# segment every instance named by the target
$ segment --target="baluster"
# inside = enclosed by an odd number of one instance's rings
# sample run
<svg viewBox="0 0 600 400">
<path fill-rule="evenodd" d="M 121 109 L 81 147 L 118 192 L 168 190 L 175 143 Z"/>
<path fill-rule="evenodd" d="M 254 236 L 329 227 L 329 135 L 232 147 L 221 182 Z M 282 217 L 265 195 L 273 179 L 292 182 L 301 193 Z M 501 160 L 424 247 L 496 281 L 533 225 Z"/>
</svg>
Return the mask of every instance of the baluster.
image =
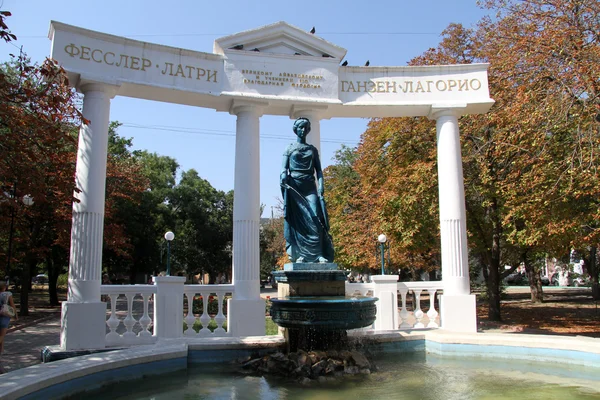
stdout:
<svg viewBox="0 0 600 400">
<path fill-rule="evenodd" d="M 194 331 L 193 326 L 196 320 L 196 319 L 193 313 L 193 300 L 196 293 L 186 293 L 185 295 L 187 300 L 188 308 L 188 312 L 185 320 L 187 327 L 183 334 L 186 336 L 196 336 L 196 332 Z"/>
<path fill-rule="evenodd" d="M 210 292 L 203 291 L 205 292 L 201 292 L 202 297 L 203 301 L 203 312 L 201 318 L 200 316 L 200 321 L 202 325 L 202 329 L 199 332 L 200 336 L 206 336 L 211 335 L 211 331 L 208 328 L 211 319 L 208 313 L 208 305 L 210 294 Z"/>
<path fill-rule="evenodd" d="M 116 314 L 116 302 L 119 294 L 110 293 L 109 295 L 111 308 L 111 314 L 109 318 L 106 323 L 110 330 L 110 332 L 106 335 L 106 339 L 107 343 L 113 343 L 119 340 L 119 335 L 116 331 L 120 323 L 120 322 Z"/>
<path fill-rule="evenodd" d="M 151 295 L 151 293 L 142 293 L 141 295 L 143 299 L 143 316 L 139 320 L 140 326 L 141 324 L 142 329 L 138 335 L 139 337 L 146 338 L 150 337 L 153 335 L 149 332 L 149 328 L 153 320 L 149 317 L 148 308 L 149 298 Z"/>
<path fill-rule="evenodd" d="M 137 336 L 133 332 L 133 327 L 137 321 L 133 317 L 132 313 L 133 305 L 133 299 L 135 295 L 134 293 L 127 293 L 125 294 L 127 301 L 127 315 L 123 322 L 127 330 L 123 335 L 127 343 Z"/>
<path fill-rule="evenodd" d="M 401 310 L 399 314 L 401 320 L 400 329 L 410 328 L 412 327 L 407 321 L 409 314 L 407 310 L 406 303 L 406 299 L 408 291 L 408 288 L 400 288 L 399 291 L 401 296 L 402 302 L 402 306 Z"/>
<path fill-rule="evenodd" d="M 439 326 L 436 321 L 436 317 L 438 316 L 438 313 L 435 308 L 435 301 L 436 289 L 428 289 L 428 291 L 430 298 L 430 306 L 427 315 L 429 319 L 429 322 L 427 326 L 429 328 L 435 328 L 439 327 Z"/>
<path fill-rule="evenodd" d="M 217 324 L 217 328 L 215 329 L 214 333 L 218 335 L 222 335 L 227 333 L 225 329 L 222 327 L 226 319 L 225 315 L 223 313 L 223 305 L 224 293 L 220 292 L 221 293 L 217 293 L 218 305 L 218 313 L 215 317 L 214 319 Z"/>
<path fill-rule="evenodd" d="M 414 328 L 418 329 L 423 328 L 425 327 L 423 323 L 421 321 L 424 315 L 423 311 L 421 310 L 420 301 L 420 297 L 422 290 L 423 289 L 414 289 L 413 291 L 415 295 L 415 300 L 416 302 L 415 307 L 414 314 L 416 321 Z"/>
</svg>

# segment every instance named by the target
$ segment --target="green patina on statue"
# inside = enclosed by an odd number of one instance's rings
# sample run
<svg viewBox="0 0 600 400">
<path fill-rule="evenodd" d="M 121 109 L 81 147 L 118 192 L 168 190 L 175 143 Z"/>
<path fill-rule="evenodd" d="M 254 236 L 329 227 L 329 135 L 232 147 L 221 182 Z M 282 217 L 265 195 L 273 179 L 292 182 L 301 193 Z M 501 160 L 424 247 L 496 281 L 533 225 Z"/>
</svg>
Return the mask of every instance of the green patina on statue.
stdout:
<svg viewBox="0 0 600 400">
<path fill-rule="evenodd" d="M 284 202 L 284 234 L 286 241 L 286 251 L 291 261 L 298 263 L 307 262 L 312 263 L 316 262 L 323 263 L 333 262 L 334 252 L 332 240 L 329 234 L 329 225 L 324 197 L 323 175 L 318 150 L 312 145 L 306 143 L 306 137 L 309 133 L 311 128 L 310 121 L 306 118 L 299 118 L 294 122 L 293 130 L 297 137 L 296 143 L 290 144 L 283 154 L 283 162 L 280 180 Z M 318 182 L 318 186 L 315 181 L 315 172 Z"/>
</svg>

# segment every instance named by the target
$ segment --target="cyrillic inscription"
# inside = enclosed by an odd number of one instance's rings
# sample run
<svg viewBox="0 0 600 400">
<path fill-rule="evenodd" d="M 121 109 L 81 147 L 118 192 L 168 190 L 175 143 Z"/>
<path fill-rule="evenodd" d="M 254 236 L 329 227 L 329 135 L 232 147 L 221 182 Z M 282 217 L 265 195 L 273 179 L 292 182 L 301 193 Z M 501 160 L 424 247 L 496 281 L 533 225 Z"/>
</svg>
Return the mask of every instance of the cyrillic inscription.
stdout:
<svg viewBox="0 0 600 400">
<path fill-rule="evenodd" d="M 70 57 L 93 62 L 106 64 L 107 65 L 135 70 L 147 71 L 153 64 L 152 60 L 145 58 L 122 54 L 116 54 L 112 52 L 104 52 L 100 49 L 93 49 L 84 45 L 78 46 L 72 43 L 65 46 L 64 50 Z M 177 64 L 165 62 L 161 72 L 162 75 L 167 75 L 189 79 L 204 80 L 210 82 L 217 83 L 217 75 L 218 71 L 189 65 Z M 160 64 L 156 64 L 156 68 L 160 68 Z"/>
<path fill-rule="evenodd" d="M 340 81 L 341 92 L 387 93 L 421 93 L 463 91 L 476 91 L 481 89 L 483 83 L 478 79 L 467 79 L 461 80 L 447 79 L 445 80 L 417 80 L 395 81 L 375 81 L 371 80 L 365 81 L 348 81 L 344 80 Z"/>
<path fill-rule="evenodd" d="M 283 86 L 291 87 L 299 89 L 321 89 L 321 83 L 324 79 L 324 77 L 320 75 L 291 73 L 285 72 L 274 73 L 270 71 L 252 70 L 244 69 L 240 71 L 244 76 L 243 83 L 249 85 Z"/>
</svg>

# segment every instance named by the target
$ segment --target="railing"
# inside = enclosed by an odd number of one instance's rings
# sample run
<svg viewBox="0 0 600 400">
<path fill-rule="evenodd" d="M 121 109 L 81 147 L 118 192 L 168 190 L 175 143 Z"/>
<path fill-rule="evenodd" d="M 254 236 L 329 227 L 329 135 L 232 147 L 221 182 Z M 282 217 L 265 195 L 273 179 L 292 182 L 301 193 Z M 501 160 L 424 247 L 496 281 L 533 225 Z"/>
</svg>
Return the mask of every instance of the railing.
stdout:
<svg viewBox="0 0 600 400">
<path fill-rule="evenodd" d="M 227 298 L 234 296 L 235 288 L 233 284 L 217 285 L 184 285 L 181 280 L 178 286 L 165 287 L 166 292 L 158 290 L 157 285 L 101 285 L 101 296 L 111 311 L 107 312 L 105 344 L 109 346 L 147 344 L 156 342 L 159 337 L 174 338 L 181 336 L 195 338 L 232 336 L 227 327 Z M 396 282 L 393 277 L 383 277 L 369 283 L 346 283 L 345 290 L 348 296 L 360 296 L 379 297 L 377 319 L 374 325 L 368 329 L 382 330 L 438 328 L 440 324 L 435 299 L 444 286 L 441 281 Z M 426 314 L 421 307 L 421 296 L 427 291 L 429 303 Z M 408 295 L 412 293 L 414 297 L 410 309 L 407 305 Z"/>
<path fill-rule="evenodd" d="M 234 285 L 230 284 L 222 284 L 220 285 L 185 285 L 184 290 L 185 299 L 187 310 L 187 314 L 184 319 L 187 326 L 184 331 L 184 336 L 191 337 L 206 337 L 229 336 L 225 323 L 227 319 L 225 310 L 226 306 L 225 300 L 227 295 L 233 295 L 234 291 Z M 195 310 L 195 306 L 199 306 L 200 303 L 202 310 Z M 197 332 L 195 328 L 200 323 L 201 327 Z M 212 325 L 215 329 L 211 331 L 208 327 Z"/>
<path fill-rule="evenodd" d="M 383 301 L 390 301 L 390 297 L 386 297 L 377 302 L 378 311 L 377 318 L 389 319 L 390 322 L 396 320 L 393 315 L 382 315 L 382 310 L 396 310 L 398 313 L 398 323 L 393 325 L 394 329 L 407 330 L 412 329 L 439 328 L 439 314 L 436 308 L 435 298 L 443 288 L 443 283 L 440 281 L 420 281 L 416 282 L 396 282 L 398 297 L 391 297 L 392 301 L 397 301 L 397 305 L 384 305 L 380 303 Z M 371 297 L 378 297 L 379 284 L 375 282 L 365 283 L 347 283 L 345 291 L 347 296 L 354 296 L 359 295 Z M 425 290 L 429 298 L 428 312 L 424 313 L 421 307 L 421 296 Z M 409 308 L 407 305 L 408 294 L 414 294 L 414 300 Z M 380 325 L 376 322 L 374 326 Z"/>
<path fill-rule="evenodd" d="M 101 292 L 103 299 L 107 301 L 107 307 L 110 302 L 110 315 L 106 322 L 108 329 L 106 336 L 106 346 L 125 345 L 133 345 L 154 343 L 156 339 L 151 332 L 151 328 L 153 324 L 153 310 L 151 315 L 149 309 L 150 298 L 156 291 L 155 285 L 101 285 Z M 127 302 L 124 308 L 122 302 Z M 116 306 L 120 303 L 119 307 Z"/>
<path fill-rule="evenodd" d="M 399 313 L 400 322 L 399 329 L 410 329 L 439 328 L 438 312 L 435 307 L 435 300 L 437 292 L 443 290 L 443 283 L 440 281 L 420 281 L 416 282 L 398 282 L 398 292 L 401 298 L 401 305 Z M 429 308 L 426 314 L 421 310 L 421 295 L 423 291 L 427 291 L 429 298 Z M 408 311 L 406 304 L 407 300 L 407 296 L 410 291 L 414 294 L 414 302 L 412 314 Z M 426 317 L 426 321 L 422 320 Z M 423 324 L 427 321 L 427 325 Z"/>
<path fill-rule="evenodd" d="M 374 283 L 348 283 L 347 281 L 345 291 L 347 296 L 360 296 L 373 297 Z"/>
</svg>

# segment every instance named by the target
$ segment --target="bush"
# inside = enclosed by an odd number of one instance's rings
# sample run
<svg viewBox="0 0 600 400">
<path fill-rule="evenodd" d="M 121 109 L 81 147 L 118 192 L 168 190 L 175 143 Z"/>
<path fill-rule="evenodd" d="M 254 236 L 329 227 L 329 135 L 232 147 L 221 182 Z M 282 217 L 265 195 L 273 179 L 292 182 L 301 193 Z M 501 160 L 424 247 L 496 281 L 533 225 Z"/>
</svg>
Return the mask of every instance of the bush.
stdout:
<svg viewBox="0 0 600 400">
<path fill-rule="evenodd" d="M 58 276 L 57 281 L 57 287 L 67 288 L 68 286 L 68 273 L 66 273 Z"/>
<path fill-rule="evenodd" d="M 218 297 L 210 295 L 208 302 L 207 311 L 209 315 L 217 315 L 219 310 L 218 309 Z M 202 314 L 204 309 L 204 301 L 203 296 L 195 296 L 193 302 L 193 310 L 192 308 L 194 314 Z M 226 296 L 223 301 L 223 314 L 227 316 L 227 299 L 231 298 L 230 296 Z"/>
</svg>

